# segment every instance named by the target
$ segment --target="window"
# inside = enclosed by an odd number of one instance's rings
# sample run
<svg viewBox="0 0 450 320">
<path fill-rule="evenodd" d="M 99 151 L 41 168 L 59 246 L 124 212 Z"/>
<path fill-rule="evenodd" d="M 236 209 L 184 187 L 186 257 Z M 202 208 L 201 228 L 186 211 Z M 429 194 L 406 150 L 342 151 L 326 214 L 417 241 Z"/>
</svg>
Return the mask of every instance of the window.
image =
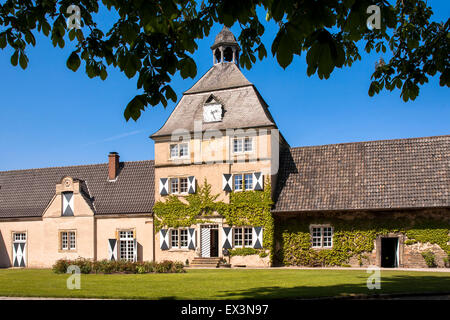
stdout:
<svg viewBox="0 0 450 320">
<path fill-rule="evenodd" d="M 235 174 L 233 178 L 233 186 L 235 191 L 249 190 L 253 190 L 253 175 L 252 173 L 248 173 L 246 174 Z"/>
<path fill-rule="evenodd" d="M 173 194 L 183 194 L 188 193 L 188 178 L 186 177 L 183 177 L 179 178 L 170 178 L 170 193 Z"/>
<path fill-rule="evenodd" d="M 178 178 L 171 178 L 170 181 L 170 192 L 174 194 L 179 192 L 178 183 Z"/>
<path fill-rule="evenodd" d="M 233 228 L 234 234 L 233 243 L 235 248 L 236 247 L 252 247 L 253 245 L 253 231 L 251 227 L 241 227 L 237 228 Z"/>
<path fill-rule="evenodd" d="M 181 158 L 185 158 L 188 157 L 189 152 L 188 151 L 188 143 L 179 143 L 177 144 L 171 144 L 170 147 L 170 157 L 173 159 Z"/>
<path fill-rule="evenodd" d="M 178 230 L 176 229 L 172 229 L 171 232 L 171 247 L 178 247 L 179 243 Z"/>
<path fill-rule="evenodd" d="M 244 138 L 234 138 L 233 141 L 233 151 L 234 153 L 251 152 L 253 151 L 253 139 L 250 137 L 246 137 Z"/>
<path fill-rule="evenodd" d="M 26 233 L 22 232 L 18 233 L 14 233 L 13 236 L 14 242 L 26 242 Z"/>
<path fill-rule="evenodd" d="M 171 229 L 171 247 L 174 248 L 187 248 L 188 246 L 188 230 L 186 229 Z"/>
<path fill-rule="evenodd" d="M 134 231 L 130 230 L 125 230 L 127 231 L 119 231 L 119 258 L 122 260 L 130 261 L 134 261 Z"/>
<path fill-rule="evenodd" d="M 333 232 L 332 227 L 328 226 L 313 226 L 312 228 L 311 226 L 311 231 L 312 247 L 317 248 L 331 248 L 332 246 L 332 240 Z"/>
<path fill-rule="evenodd" d="M 68 251 L 75 250 L 76 250 L 76 236 L 75 231 L 61 231 L 60 234 L 60 250 Z"/>
<path fill-rule="evenodd" d="M 62 216 L 73 216 L 74 214 L 74 203 L 73 192 L 62 192 Z"/>
</svg>

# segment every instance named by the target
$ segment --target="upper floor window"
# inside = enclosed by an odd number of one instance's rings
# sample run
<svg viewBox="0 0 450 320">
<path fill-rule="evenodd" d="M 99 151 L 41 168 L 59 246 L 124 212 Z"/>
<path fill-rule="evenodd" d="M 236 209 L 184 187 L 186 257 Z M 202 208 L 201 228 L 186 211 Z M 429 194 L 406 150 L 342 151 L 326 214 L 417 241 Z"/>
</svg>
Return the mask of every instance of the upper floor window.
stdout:
<svg viewBox="0 0 450 320">
<path fill-rule="evenodd" d="M 184 194 L 188 193 L 188 178 L 186 177 L 178 177 L 174 178 L 170 178 L 170 193 L 173 194 Z"/>
<path fill-rule="evenodd" d="M 76 250 L 76 235 L 75 231 L 61 231 L 60 234 L 60 250 Z"/>
<path fill-rule="evenodd" d="M 239 153 L 248 152 L 252 152 L 253 150 L 253 141 L 252 137 L 242 137 L 237 138 L 234 138 L 233 141 L 233 153 Z"/>
<path fill-rule="evenodd" d="M 332 246 L 333 231 L 332 227 L 328 226 L 312 226 L 310 230 L 311 230 L 311 235 L 312 247 L 315 248 L 331 248 Z"/>
<path fill-rule="evenodd" d="M 188 143 L 178 143 L 176 144 L 171 144 L 170 147 L 170 157 L 171 159 L 184 158 L 188 157 L 189 153 Z"/>
<path fill-rule="evenodd" d="M 244 174 L 234 174 L 233 177 L 233 183 L 234 191 L 252 190 L 253 188 L 253 174 L 251 173 L 246 173 Z"/>
</svg>

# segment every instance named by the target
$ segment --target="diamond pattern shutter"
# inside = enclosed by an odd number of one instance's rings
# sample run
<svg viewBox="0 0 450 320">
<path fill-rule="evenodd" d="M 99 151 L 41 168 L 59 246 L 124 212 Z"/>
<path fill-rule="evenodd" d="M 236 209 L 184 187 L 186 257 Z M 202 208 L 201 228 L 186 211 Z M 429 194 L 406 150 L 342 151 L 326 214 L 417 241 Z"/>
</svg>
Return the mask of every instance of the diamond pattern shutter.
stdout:
<svg viewBox="0 0 450 320">
<path fill-rule="evenodd" d="M 117 239 L 108 239 L 108 259 L 112 261 L 117 261 Z"/>
<path fill-rule="evenodd" d="M 194 194 L 196 191 L 196 180 L 194 176 L 189 176 L 188 179 L 188 193 L 190 194 Z"/>
<path fill-rule="evenodd" d="M 232 175 L 230 174 L 223 174 L 223 190 L 229 192 L 233 191 L 232 190 Z"/>
<path fill-rule="evenodd" d="M 13 245 L 13 267 L 25 267 L 26 255 L 26 243 L 24 242 L 14 242 Z"/>
<path fill-rule="evenodd" d="M 254 226 L 252 234 L 253 233 L 252 237 L 253 241 L 253 248 L 257 249 L 261 249 L 263 248 L 262 243 L 263 245 L 263 228 L 261 227 L 255 227 Z"/>
<path fill-rule="evenodd" d="M 188 248 L 191 249 L 195 250 L 196 248 L 196 232 L 194 228 L 189 228 L 188 231 Z"/>
<path fill-rule="evenodd" d="M 257 172 L 253 173 L 253 190 L 263 190 L 263 176 L 261 172 Z"/>
<path fill-rule="evenodd" d="M 222 247 L 225 249 L 231 249 L 232 247 L 232 228 L 230 227 L 223 227 L 222 230 Z"/>
<path fill-rule="evenodd" d="M 63 193 L 62 194 L 63 200 L 62 215 L 65 216 L 73 216 L 74 214 L 74 207 L 73 192 L 65 192 Z"/>
<path fill-rule="evenodd" d="M 168 250 L 169 248 L 169 234 L 168 229 L 161 229 L 160 232 L 160 249 L 163 250 Z"/>
<path fill-rule="evenodd" d="M 161 194 L 163 196 L 168 195 L 168 189 L 169 191 L 168 184 L 168 178 L 160 178 L 159 186 L 160 192 L 160 196 Z"/>
</svg>

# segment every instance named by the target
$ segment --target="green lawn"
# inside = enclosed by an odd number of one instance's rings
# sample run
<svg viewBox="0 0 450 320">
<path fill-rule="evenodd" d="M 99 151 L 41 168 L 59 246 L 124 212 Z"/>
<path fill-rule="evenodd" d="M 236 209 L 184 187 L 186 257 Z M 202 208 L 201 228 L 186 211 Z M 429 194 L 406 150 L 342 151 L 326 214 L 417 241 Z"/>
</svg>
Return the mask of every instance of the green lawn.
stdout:
<svg viewBox="0 0 450 320">
<path fill-rule="evenodd" d="M 440 273 L 404 271 L 381 271 L 381 290 L 368 290 L 366 286 L 367 273 L 363 270 L 297 270 L 293 269 L 245 270 L 226 269 L 212 270 L 191 270 L 183 274 L 153 274 L 137 275 L 133 274 L 97 275 L 81 275 L 81 290 L 67 290 L 66 285 L 67 274 L 54 274 L 51 270 L 41 269 L 0 269 L 0 296 L 80 297 L 101 298 L 175 299 L 232 299 L 255 298 L 296 298 L 330 296 L 336 296 L 356 294 L 406 293 L 450 292 L 450 273 Z"/>
</svg>

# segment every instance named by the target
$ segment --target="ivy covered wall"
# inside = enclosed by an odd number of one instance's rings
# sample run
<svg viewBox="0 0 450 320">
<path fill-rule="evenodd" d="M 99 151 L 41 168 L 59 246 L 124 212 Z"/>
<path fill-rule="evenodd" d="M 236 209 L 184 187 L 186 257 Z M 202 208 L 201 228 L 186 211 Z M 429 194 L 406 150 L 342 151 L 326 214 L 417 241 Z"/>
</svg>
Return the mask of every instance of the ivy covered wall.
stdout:
<svg viewBox="0 0 450 320">
<path fill-rule="evenodd" d="M 416 243 L 428 243 L 438 245 L 446 254 L 450 254 L 449 238 L 450 226 L 450 210 L 443 211 L 437 214 L 428 214 L 424 212 L 403 212 L 361 213 L 355 212 L 326 214 L 322 213 L 299 214 L 294 217 L 281 217 L 276 219 L 275 224 L 276 228 L 275 233 L 276 244 L 274 255 L 274 264 L 279 265 L 316 266 L 347 266 L 352 258 L 357 259 L 362 265 L 375 248 L 375 241 L 378 236 L 393 233 L 402 234 L 406 236 L 405 246 L 412 245 Z M 333 243 L 333 248 L 319 250 L 311 248 L 310 224 L 329 224 L 334 228 Z"/>
</svg>

